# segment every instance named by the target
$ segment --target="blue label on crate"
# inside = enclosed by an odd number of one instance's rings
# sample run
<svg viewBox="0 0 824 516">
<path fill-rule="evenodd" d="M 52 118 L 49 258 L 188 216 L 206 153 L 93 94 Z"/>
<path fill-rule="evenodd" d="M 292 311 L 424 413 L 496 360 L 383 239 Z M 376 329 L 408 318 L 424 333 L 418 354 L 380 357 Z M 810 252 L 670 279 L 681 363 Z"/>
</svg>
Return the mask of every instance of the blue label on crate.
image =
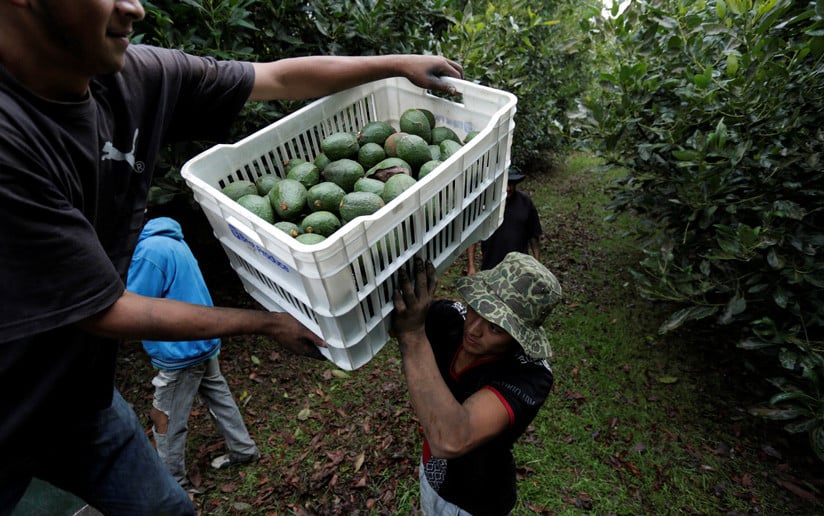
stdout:
<svg viewBox="0 0 824 516">
<path fill-rule="evenodd" d="M 231 232 L 237 239 L 253 248 L 260 255 L 283 270 L 289 273 L 289 267 L 271 254 L 265 249 L 261 247 L 255 242 L 246 237 L 242 232 L 230 224 L 228 224 Z"/>
</svg>

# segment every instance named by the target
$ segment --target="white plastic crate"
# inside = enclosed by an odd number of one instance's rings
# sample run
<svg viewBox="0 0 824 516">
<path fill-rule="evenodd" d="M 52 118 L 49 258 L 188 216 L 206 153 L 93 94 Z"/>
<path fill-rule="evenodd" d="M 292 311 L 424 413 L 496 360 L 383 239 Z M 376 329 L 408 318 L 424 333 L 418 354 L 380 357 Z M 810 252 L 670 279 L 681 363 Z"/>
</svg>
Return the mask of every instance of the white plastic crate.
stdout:
<svg viewBox="0 0 824 516">
<path fill-rule="evenodd" d="M 322 353 L 342 369 L 353 370 L 367 363 L 389 340 L 393 293 L 400 267 L 410 267 L 413 256 L 430 259 L 441 273 L 472 243 L 487 237 L 499 226 L 503 216 L 506 179 L 517 98 L 513 94 L 450 78 L 462 97 L 459 101 L 448 100 L 415 86 L 401 77 L 366 84 L 318 100 L 234 144 L 214 146 L 187 162 L 181 170 L 246 290 L 268 310 L 289 312 L 328 343 Z M 320 153 L 320 141 L 336 131 L 356 132 L 369 121 L 384 120 L 398 128 L 401 114 L 408 108 L 430 109 L 439 125 L 449 127 L 461 137 L 476 129 L 479 134 L 431 173 L 373 215 L 354 219 L 319 244 L 304 245 L 229 199 L 220 191 L 226 184 L 243 179 L 252 181 L 270 172 L 285 177 L 284 163 L 297 157 L 311 161 Z"/>
</svg>

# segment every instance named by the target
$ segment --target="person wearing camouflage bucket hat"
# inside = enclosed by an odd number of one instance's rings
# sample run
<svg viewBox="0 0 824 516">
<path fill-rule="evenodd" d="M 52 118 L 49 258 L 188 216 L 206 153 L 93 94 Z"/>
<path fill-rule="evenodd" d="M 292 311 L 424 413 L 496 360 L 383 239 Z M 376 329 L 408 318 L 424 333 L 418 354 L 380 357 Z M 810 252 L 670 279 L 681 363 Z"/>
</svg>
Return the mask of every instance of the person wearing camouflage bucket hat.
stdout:
<svg viewBox="0 0 824 516">
<path fill-rule="evenodd" d="M 554 378 L 547 359 L 552 353 L 542 325 L 561 297 L 561 287 L 556 277 L 531 255 L 510 252 L 495 268 L 456 280 L 456 289 L 464 301 L 435 298 L 437 275 L 433 264 L 415 258 L 413 282 L 403 267 L 398 273 L 399 282 L 393 296 L 394 307 L 392 331 L 401 351 L 403 370 L 413 408 L 424 437 L 419 473 L 420 489 L 419 509 L 425 516 L 482 514 L 492 516 L 511 514 L 517 502 L 516 468 L 512 448 L 534 419 L 551 391 Z"/>
<path fill-rule="evenodd" d="M 554 307 L 561 299 L 562 289 L 556 277 L 544 266 L 530 255 L 514 252 L 507 254 L 502 262 L 492 269 L 479 272 L 474 275 L 459 278 L 456 284 L 457 291 L 474 310 L 485 319 L 498 325 L 515 339 L 531 358 L 547 358 L 551 356 L 551 347 L 542 325 Z"/>
</svg>

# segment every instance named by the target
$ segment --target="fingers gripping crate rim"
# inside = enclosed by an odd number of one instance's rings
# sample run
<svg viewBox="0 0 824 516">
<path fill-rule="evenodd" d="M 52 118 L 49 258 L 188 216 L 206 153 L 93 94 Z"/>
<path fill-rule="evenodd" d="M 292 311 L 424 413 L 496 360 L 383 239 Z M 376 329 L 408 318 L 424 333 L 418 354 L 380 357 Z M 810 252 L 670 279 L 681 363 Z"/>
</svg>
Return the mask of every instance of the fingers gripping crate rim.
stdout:
<svg viewBox="0 0 824 516">
<path fill-rule="evenodd" d="M 340 367 L 351 370 L 365 364 L 388 341 L 392 292 L 398 271 L 416 255 L 429 258 L 442 273 L 471 243 L 489 236 L 498 226 L 503 216 L 506 169 L 508 165 L 516 100 L 512 94 L 462 81 L 453 80 L 462 97 L 460 102 L 444 99 L 398 78 L 374 82 L 320 99 L 233 144 L 215 146 L 187 162 L 181 171 L 248 293 L 269 310 L 288 311 L 330 345 L 323 353 Z M 320 153 L 320 142 L 331 133 L 343 130 L 357 132 L 367 121 L 386 120 L 396 127 L 403 110 L 413 107 L 431 109 L 439 123 L 462 135 L 474 129 L 480 133 L 435 170 L 376 213 L 350 222 L 319 244 L 304 245 L 241 207 L 220 192 L 226 184 L 243 179 L 252 181 L 267 173 L 285 177 L 284 164 L 295 157 L 310 160 Z"/>
</svg>

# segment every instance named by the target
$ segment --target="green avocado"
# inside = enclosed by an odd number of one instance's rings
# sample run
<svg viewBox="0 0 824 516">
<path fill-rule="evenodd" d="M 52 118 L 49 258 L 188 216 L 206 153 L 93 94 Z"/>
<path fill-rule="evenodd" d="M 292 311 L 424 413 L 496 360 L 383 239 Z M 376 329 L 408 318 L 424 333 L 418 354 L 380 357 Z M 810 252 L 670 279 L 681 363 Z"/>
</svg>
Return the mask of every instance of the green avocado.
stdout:
<svg viewBox="0 0 824 516">
<path fill-rule="evenodd" d="M 362 145 L 358 153 L 357 161 L 367 170 L 385 158 L 386 155 L 382 144 L 371 142 Z"/>
<path fill-rule="evenodd" d="M 425 163 L 420 167 L 418 175 L 419 180 L 424 177 L 443 162 L 439 160 L 430 160 Z"/>
<path fill-rule="evenodd" d="M 255 184 L 257 189 L 257 193 L 262 196 L 266 196 L 273 186 L 283 178 L 275 174 L 265 174 L 256 179 Z"/>
<path fill-rule="evenodd" d="M 314 163 L 304 162 L 292 167 L 287 174 L 286 178 L 296 180 L 300 182 L 308 189 L 317 184 L 320 180 L 320 171 Z"/>
<path fill-rule="evenodd" d="M 323 181 L 309 188 L 307 192 L 307 205 L 311 211 L 329 211 L 337 214 L 341 200 L 346 192 L 338 185 L 330 181 Z"/>
<path fill-rule="evenodd" d="M 345 158 L 330 162 L 324 169 L 322 173 L 323 178 L 327 181 L 331 181 L 339 186 L 346 192 L 352 192 L 355 182 L 359 179 L 364 176 L 364 169 L 362 165 L 354 160 Z"/>
<path fill-rule="evenodd" d="M 284 162 L 284 171 L 287 175 L 290 170 L 299 165 L 308 162 L 302 158 L 292 158 Z"/>
<path fill-rule="evenodd" d="M 399 139 L 397 143 L 397 157 L 407 162 L 415 171 L 424 163 L 432 159 L 428 143 L 421 137 L 413 134 L 409 134 Z"/>
<path fill-rule="evenodd" d="M 404 111 L 399 120 L 400 131 L 419 136 L 428 144 L 431 140 L 431 135 L 432 127 L 429 119 L 425 112 L 419 109 L 412 108 Z"/>
<path fill-rule="evenodd" d="M 440 160 L 445 161 L 450 157 L 461 149 L 462 145 L 459 143 L 448 139 L 441 142 L 440 146 L 441 153 Z"/>
<path fill-rule="evenodd" d="M 397 174 L 390 177 L 386 180 L 385 186 L 381 197 L 384 202 L 388 203 L 405 191 L 413 186 L 417 181 L 411 176 L 403 174 Z"/>
<path fill-rule="evenodd" d="M 475 137 L 481 132 L 477 130 L 472 130 L 467 133 L 464 139 L 463 143 L 465 144 L 472 140 Z"/>
<path fill-rule="evenodd" d="M 403 132 L 396 132 L 387 137 L 384 143 L 384 150 L 387 157 L 397 157 L 397 152 L 396 147 L 398 140 L 409 133 Z"/>
<path fill-rule="evenodd" d="M 408 162 L 397 157 L 388 157 L 371 168 L 365 173 L 365 177 L 377 178 L 383 181 L 390 176 L 398 172 L 406 173 L 411 175 L 413 170 L 412 166 Z"/>
<path fill-rule="evenodd" d="M 377 211 L 385 205 L 381 197 L 374 193 L 370 192 L 350 192 L 343 197 L 340 204 L 339 211 L 341 215 L 341 219 L 343 223 L 348 222 L 359 216 L 369 215 Z"/>
<path fill-rule="evenodd" d="M 371 192 L 380 195 L 383 191 L 385 184 L 384 182 L 378 179 L 367 177 L 359 179 L 354 186 L 354 191 L 359 192 Z"/>
<path fill-rule="evenodd" d="M 341 227 L 341 221 L 334 213 L 327 211 L 316 211 L 304 217 L 299 226 L 302 233 L 313 233 L 322 235 L 328 237 Z"/>
<path fill-rule="evenodd" d="M 422 112 L 426 117 L 430 125 L 430 128 L 434 128 L 436 125 L 436 120 L 433 112 L 427 109 L 423 108 L 418 108 L 418 110 Z"/>
<path fill-rule="evenodd" d="M 443 141 L 448 139 L 460 143 L 462 143 L 459 136 L 451 129 L 447 127 L 441 126 L 437 126 L 432 129 L 432 135 L 431 144 L 439 144 Z"/>
<path fill-rule="evenodd" d="M 239 198 L 236 202 L 265 221 L 271 224 L 275 222 L 275 215 L 271 204 L 268 198 L 255 194 L 248 194 Z"/>
<path fill-rule="evenodd" d="M 287 221 L 279 221 L 274 224 L 274 226 L 283 231 L 292 237 L 296 237 L 300 234 L 300 230 L 298 225 L 293 222 Z"/>
<path fill-rule="evenodd" d="M 331 134 L 321 141 L 321 151 L 332 161 L 343 159 L 356 159 L 360 145 L 356 136 L 349 132 L 340 131 Z"/>
<path fill-rule="evenodd" d="M 224 186 L 221 191 L 224 194 L 234 201 L 236 201 L 241 197 L 248 194 L 258 194 L 257 188 L 253 182 L 246 180 L 238 180 Z"/>
<path fill-rule="evenodd" d="M 327 155 L 323 153 L 319 153 L 312 162 L 318 167 L 318 169 L 322 172 L 325 168 L 331 161 Z"/>
<path fill-rule="evenodd" d="M 277 183 L 268 194 L 269 199 L 276 214 L 282 219 L 293 221 L 297 219 L 301 213 L 306 207 L 307 191 L 306 187 L 300 182 L 296 180 L 287 178 Z"/>
<path fill-rule="evenodd" d="M 296 237 L 297 241 L 307 245 L 311 245 L 319 243 L 325 240 L 327 238 L 322 235 L 314 233 L 303 233 Z"/>
<path fill-rule="evenodd" d="M 360 144 L 362 146 L 368 143 L 374 143 L 382 146 L 388 136 L 395 132 L 396 132 L 393 126 L 387 122 L 383 121 L 372 121 L 365 124 L 358 133 L 357 137 Z"/>
</svg>

